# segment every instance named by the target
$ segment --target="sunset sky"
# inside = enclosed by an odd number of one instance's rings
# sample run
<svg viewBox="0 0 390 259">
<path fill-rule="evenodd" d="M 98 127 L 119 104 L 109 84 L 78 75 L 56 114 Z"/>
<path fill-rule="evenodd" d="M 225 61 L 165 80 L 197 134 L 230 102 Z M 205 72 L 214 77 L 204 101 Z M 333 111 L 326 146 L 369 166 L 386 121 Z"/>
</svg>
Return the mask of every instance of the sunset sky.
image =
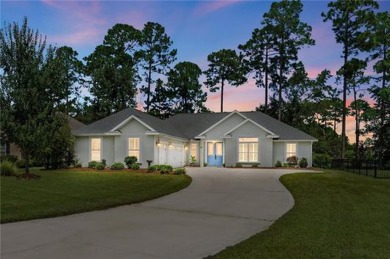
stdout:
<svg viewBox="0 0 390 259">
<path fill-rule="evenodd" d="M 249 39 L 254 28 L 258 28 L 263 14 L 269 10 L 271 1 L 125 1 L 56 1 L 52 0 L 34 1 L 7 1 L 1 0 L 1 23 L 21 22 L 24 16 L 28 17 L 30 27 L 38 30 L 42 34 L 47 36 L 47 42 L 56 46 L 68 45 L 77 51 L 80 59 L 91 54 L 96 46 L 101 44 L 108 29 L 118 23 L 127 23 L 140 30 L 146 22 L 150 21 L 159 23 L 164 26 L 173 43 L 173 47 L 178 50 L 177 62 L 188 61 L 198 64 L 202 70 L 207 70 L 207 54 L 225 48 L 237 49 L 237 45 L 245 43 Z M 321 11 L 327 11 L 327 1 L 303 1 L 303 11 L 301 15 L 301 20 L 308 23 L 312 26 L 312 38 L 316 40 L 316 45 L 302 50 L 299 55 L 311 77 L 315 77 L 322 69 L 329 69 L 333 75 L 341 65 L 341 45 L 336 44 L 330 22 L 323 23 L 321 15 Z M 246 84 L 239 87 L 225 87 L 224 106 L 225 111 L 237 110 L 242 111 L 254 110 L 259 104 L 264 102 L 264 89 L 255 87 L 254 80 L 250 79 Z M 220 102 L 220 93 L 208 93 L 207 107 L 213 111 L 219 112 Z M 380 1 L 380 11 L 390 11 L 390 1 Z M 354 130 L 353 123 L 350 119 L 347 126 L 350 140 Z"/>
</svg>

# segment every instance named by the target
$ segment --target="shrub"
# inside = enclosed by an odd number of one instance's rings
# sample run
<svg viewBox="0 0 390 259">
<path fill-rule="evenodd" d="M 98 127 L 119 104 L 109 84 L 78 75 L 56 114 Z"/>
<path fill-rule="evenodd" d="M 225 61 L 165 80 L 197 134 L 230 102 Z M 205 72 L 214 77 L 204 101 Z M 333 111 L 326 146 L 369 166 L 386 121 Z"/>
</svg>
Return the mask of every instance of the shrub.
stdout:
<svg viewBox="0 0 390 259">
<path fill-rule="evenodd" d="M 82 166 L 83 165 L 79 162 L 74 164 L 74 168 L 81 168 Z"/>
<path fill-rule="evenodd" d="M 242 168 L 242 164 L 240 163 L 236 163 L 236 168 Z"/>
<path fill-rule="evenodd" d="M 177 168 L 174 170 L 174 174 L 177 175 L 187 174 L 186 173 L 186 169 L 184 168 Z"/>
<path fill-rule="evenodd" d="M 97 161 L 90 161 L 88 164 L 88 168 L 96 168 L 96 166 L 100 163 Z"/>
<path fill-rule="evenodd" d="M 18 168 L 25 168 L 26 164 L 26 161 L 24 159 L 20 159 L 22 160 L 19 160 L 15 162 L 15 166 Z"/>
<path fill-rule="evenodd" d="M 124 164 L 120 162 L 115 162 L 117 163 L 112 164 L 110 168 L 112 170 L 123 170 L 124 168 Z"/>
<path fill-rule="evenodd" d="M 164 165 L 154 165 L 149 167 L 148 170 L 150 172 L 156 172 L 156 171 L 161 173 L 162 174 L 168 174 L 173 171 L 173 167 L 172 166 L 167 164 L 162 164 Z"/>
<path fill-rule="evenodd" d="M 157 171 L 156 165 L 153 165 L 148 167 L 148 172 L 153 172 Z"/>
<path fill-rule="evenodd" d="M 106 163 L 106 159 L 102 159 L 101 161 L 101 165 L 102 163 L 104 166 L 105 168 L 107 164 Z"/>
<path fill-rule="evenodd" d="M 0 165 L 0 169 L 2 177 L 3 176 L 11 176 L 16 174 L 16 169 L 13 163 L 9 161 L 3 161 Z"/>
<path fill-rule="evenodd" d="M 127 167 L 130 169 L 133 164 L 137 162 L 137 160 L 138 160 L 136 156 L 127 156 L 124 161 Z"/>
<path fill-rule="evenodd" d="M 138 163 L 134 163 L 131 165 L 131 169 L 134 170 L 139 170 L 140 169 L 140 165 Z"/>
<path fill-rule="evenodd" d="M 321 168 L 330 168 L 331 164 L 331 157 L 327 154 L 314 154 L 313 159 L 313 166 Z"/>
<path fill-rule="evenodd" d="M 308 164 L 307 158 L 303 157 L 299 160 L 299 165 L 301 168 L 305 168 L 309 165 Z"/>
<path fill-rule="evenodd" d="M 0 157 L 0 162 L 8 161 L 14 163 L 18 160 L 17 156 L 13 155 L 4 155 Z"/>
<path fill-rule="evenodd" d="M 260 163 L 254 163 L 256 164 L 252 164 L 252 166 L 250 167 L 255 168 L 259 167 Z"/>
<path fill-rule="evenodd" d="M 98 170 L 104 170 L 105 169 L 105 165 L 102 163 L 98 163 L 95 168 Z"/>
<path fill-rule="evenodd" d="M 190 161 L 190 165 L 193 166 L 194 166 L 197 161 L 195 156 L 191 156 Z"/>
<path fill-rule="evenodd" d="M 289 163 L 283 163 L 283 167 L 287 168 L 288 167 L 290 166 Z"/>
<path fill-rule="evenodd" d="M 286 160 L 289 165 L 297 165 L 298 163 L 298 157 L 296 156 L 291 156 L 286 159 Z"/>
<path fill-rule="evenodd" d="M 282 164 L 280 160 L 277 160 L 275 166 L 276 167 L 282 167 Z"/>
</svg>

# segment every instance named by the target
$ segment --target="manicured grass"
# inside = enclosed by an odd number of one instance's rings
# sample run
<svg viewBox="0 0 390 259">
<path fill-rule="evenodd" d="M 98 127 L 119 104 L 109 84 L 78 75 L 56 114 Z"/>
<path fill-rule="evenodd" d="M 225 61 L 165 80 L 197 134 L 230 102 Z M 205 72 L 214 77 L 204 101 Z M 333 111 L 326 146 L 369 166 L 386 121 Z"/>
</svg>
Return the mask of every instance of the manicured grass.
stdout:
<svg viewBox="0 0 390 259">
<path fill-rule="evenodd" d="M 376 179 L 344 172 L 328 171 L 322 174 L 300 174 L 286 175 L 281 178 L 281 182 L 290 190 L 295 200 L 295 205 L 292 210 L 278 220 L 266 231 L 260 233 L 232 247 L 226 249 L 212 258 L 390 258 L 390 179 Z"/>
<path fill-rule="evenodd" d="M 58 171 L 32 171 L 42 177 L 38 180 L 19 180 L 15 177 L 1 177 L 1 223 L 19 221 L 31 219 L 51 217 L 96 210 L 104 209 L 121 205 L 135 203 L 159 197 L 179 190 L 189 185 L 191 181 L 190 177 L 186 175 L 170 175 L 148 174 L 114 171 L 73 171 L 62 170 Z"/>
</svg>

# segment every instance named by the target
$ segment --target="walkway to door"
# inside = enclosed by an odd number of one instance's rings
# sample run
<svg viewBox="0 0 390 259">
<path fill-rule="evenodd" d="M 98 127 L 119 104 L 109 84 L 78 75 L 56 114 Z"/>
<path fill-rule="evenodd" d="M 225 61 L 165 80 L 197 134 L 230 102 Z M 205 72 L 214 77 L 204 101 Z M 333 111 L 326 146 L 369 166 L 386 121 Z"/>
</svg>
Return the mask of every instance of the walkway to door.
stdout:
<svg viewBox="0 0 390 259">
<path fill-rule="evenodd" d="M 188 168 L 189 174 L 194 180 L 188 188 L 173 194 L 152 201 L 105 210 L 62 217 L 21 222 L 1 225 L 1 258 L 30 258 L 175 258 L 201 258 L 216 253 L 224 248 L 235 244 L 267 228 L 277 219 L 289 210 L 294 204 L 292 196 L 277 180 L 281 174 L 297 172 L 293 170 L 257 169 L 230 169 L 205 167 L 207 168 Z"/>
</svg>

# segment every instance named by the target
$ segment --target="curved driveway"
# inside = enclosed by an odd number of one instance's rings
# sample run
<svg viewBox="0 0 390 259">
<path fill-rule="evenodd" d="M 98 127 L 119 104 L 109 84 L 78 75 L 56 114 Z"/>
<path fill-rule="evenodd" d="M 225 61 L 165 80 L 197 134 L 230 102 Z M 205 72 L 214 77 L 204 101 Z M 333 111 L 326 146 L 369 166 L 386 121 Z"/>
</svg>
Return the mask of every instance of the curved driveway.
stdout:
<svg viewBox="0 0 390 259">
<path fill-rule="evenodd" d="M 298 172 L 294 170 L 258 169 L 230 169 L 205 167 L 207 168 L 188 168 L 189 174 L 193 179 L 192 184 L 184 190 L 152 201 L 105 210 L 48 219 L 35 220 L 1 225 L 1 258 L 41 258 L 188 258 L 201 258 L 215 253 L 229 246 L 233 245 L 267 228 L 277 219 L 293 207 L 294 202 L 292 196 L 281 184 L 278 179 L 282 174 Z"/>
</svg>

